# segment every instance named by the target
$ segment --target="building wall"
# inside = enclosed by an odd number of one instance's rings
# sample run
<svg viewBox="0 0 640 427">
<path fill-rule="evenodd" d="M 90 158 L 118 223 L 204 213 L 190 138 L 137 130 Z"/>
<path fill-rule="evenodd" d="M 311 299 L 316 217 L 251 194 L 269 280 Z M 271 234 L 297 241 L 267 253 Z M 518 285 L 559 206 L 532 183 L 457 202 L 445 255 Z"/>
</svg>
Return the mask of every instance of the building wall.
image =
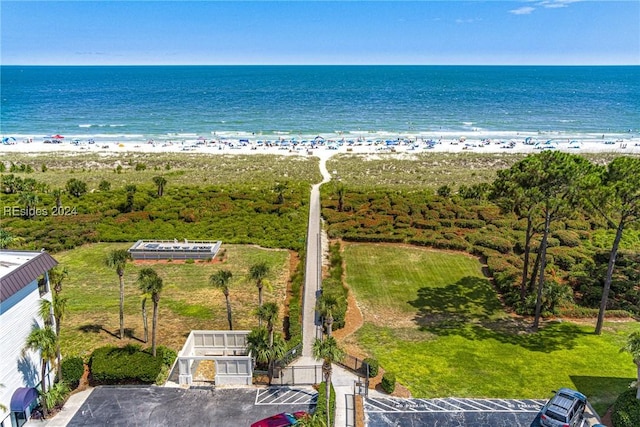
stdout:
<svg viewBox="0 0 640 427">
<path fill-rule="evenodd" d="M 4 385 L 0 390 L 0 403 L 9 409 L 11 397 L 16 389 L 20 387 L 38 387 L 40 380 L 40 373 L 41 367 L 39 354 L 31 352 L 22 355 L 26 339 L 34 326 L 42 327 L 43 323 L 38 314 L 41 300 L 36 280 L 13 296 L 8 300 L 3 302 L 0 311 L 0 384 Z M 0 411 L 0 424 L 8 416 L 9 412 Z M 50 299 L 50 292 L 43 297 Z M 8 418 L 3 425 L 10 425 Z"/>
</svg>

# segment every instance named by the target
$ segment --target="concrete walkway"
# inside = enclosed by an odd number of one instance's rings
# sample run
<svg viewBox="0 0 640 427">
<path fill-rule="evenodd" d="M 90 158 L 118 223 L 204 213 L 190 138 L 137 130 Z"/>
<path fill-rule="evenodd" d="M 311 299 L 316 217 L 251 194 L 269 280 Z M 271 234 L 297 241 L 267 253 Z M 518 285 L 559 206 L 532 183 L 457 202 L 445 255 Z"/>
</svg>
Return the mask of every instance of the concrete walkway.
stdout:
<svg viewBox="0 0 640 427">
<path fill-rule="evenodd" d="M 319 316 L 315 309 L 317 298 L 322 287 L 322 267 L 323 251 L 320 212 L 320 196 L 319 189 L 321 185 L 332 180 L 326 166 L 327 157 L 321 157 L 319 165 L 320 171 L 323 177 L 323 181 L 313 186 L 310 198 L 309 218 L 304 295 L 303 300 L 303 343 L 302 356 L 292 364 L 296 366 L 304 366 L 321 365 L 322 362 L 313 358 L 313 345 L 315 338 L 322 338 L 322 329 Z M 340 427 L 352 426 L 354 417 L 353 408 L 353 394 L 358 377 L 345 369 L 334 364 L 332 374 L 332 381 L 336 395 L 336 403 L 335 426 Z"/>
<path fill-rule="evenodd" d="M 93 388 L 90 387 L 85 390 L 71 395 L 60 412 L 50 419 L 44 420 L 30 420 L 24 425 L 28 427 L 44 426 L 51 427 L 64 427 L 68 424 L 93 391 Z"/>
</svg>

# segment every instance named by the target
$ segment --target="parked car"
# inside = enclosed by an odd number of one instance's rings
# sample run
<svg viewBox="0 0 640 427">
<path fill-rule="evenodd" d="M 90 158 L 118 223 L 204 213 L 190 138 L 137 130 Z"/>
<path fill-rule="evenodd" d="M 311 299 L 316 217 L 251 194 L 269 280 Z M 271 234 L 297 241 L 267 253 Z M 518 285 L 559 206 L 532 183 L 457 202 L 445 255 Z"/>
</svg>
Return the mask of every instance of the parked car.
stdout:
<svg viewBox="0 0 640 427">
<path fill-rule="evenodd" d="M 587 401 L 586 397 L 581 392 L 566 388 L 561 388 L 544 406 L 540 413 L 540 421 L 542 426 L 549 427 L 576 427 L 580 426 Z"/>
<path fill-rule="evenodd" d="M 261 420 L 251 424 L 251 427 L 286 427 L 293 426 L 297 425 L 299 420 L 308 416 L 307 412 L 303 411 L 297 411 L 299 412 L 289 413 L 284 412 Z"/>
</svg>

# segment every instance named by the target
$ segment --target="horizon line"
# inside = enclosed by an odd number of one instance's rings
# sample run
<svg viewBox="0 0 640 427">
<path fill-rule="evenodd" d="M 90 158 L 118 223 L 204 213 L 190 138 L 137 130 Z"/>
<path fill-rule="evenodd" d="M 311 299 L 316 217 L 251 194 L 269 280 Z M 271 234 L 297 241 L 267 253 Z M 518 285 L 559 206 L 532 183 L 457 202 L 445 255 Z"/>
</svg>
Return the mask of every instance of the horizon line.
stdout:
<svg viewBox="0 0 640 427">
<path fill-rule="evenodd" d="M 201 66 L 205 67 L 246 66 L 246 67 L 261 66 L 269 67 L 294 66 L 300 67 L 327 66 L 363 67 L 372 66 L 444 66 L 448 67 L 453 66 L 469 66 L 473 67 L 484 66 L 488 67 L 497 66 L 526 67 L 534 66 L 553 67 L 640 67 L 640 63 L 614 63 L 610 64 L 594 63 L 566 64 L 538 63 L 517 64 L 511 63 L 436 63 L 432 64 L 414 63 L 365 63 L 361 64 L 339 63 L 271 63 L 267 64 L 255 63 L 238 63 L 212 64 L 190 63 L 165 64 L 133 63 L 109 64 L 88 64 L 76 63 L 54 64 L 45 63 L 37 64 L 25 64 L 12 63 L 8 64 L 0 64 L 0 66 L 9 66 L 30 67 L 45 66 L 60 67 L 69 66 L 98 67 L 149 66 L 147 67 L 164 66 Z"/>
</svg>

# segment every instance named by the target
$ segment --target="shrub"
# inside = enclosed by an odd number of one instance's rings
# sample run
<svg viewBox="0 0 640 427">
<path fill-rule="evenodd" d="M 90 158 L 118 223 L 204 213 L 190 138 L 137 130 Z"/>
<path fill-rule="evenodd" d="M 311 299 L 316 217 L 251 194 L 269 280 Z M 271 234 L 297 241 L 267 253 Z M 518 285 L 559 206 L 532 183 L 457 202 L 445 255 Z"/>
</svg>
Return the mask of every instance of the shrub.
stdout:
<svg viewBox="0 0 640 427">
<path fill-rule="evenodd" d="M 315 413 L 319 415 L 321 420 L 326 420 L 327 409 L 326 406 L 326 386 L 324 381 L 317 386 L 318 393 L 317 402 Z M 333 421 L 335 414 L 335 392 L 333 384 L 330 384 L 330 419 Z"/>
<path fill-rule="evenodd" d="M 98 187 L 100 191 L 109 191 L 111 188 L 111 184 L 110 182 L 103 179 L 99 184 L 99 187 Z"/>
<path fill-rule="evenodd" d="M 52 387 L 48 389 L 44 396 L 44 398 L 48 408 L 52 409 L 61 406 L 66 400 L 70 392 L 69 387 L 65 381 L 55 383 Z"/>
<path fill-rule="evenodd" d="M 146 164 L 142 163 L 136 163 L 135 168 L 136 171 L 142 171 L 146 170 Z"/>
<path fill-rule="evenodd" d="M 63 359 L 61 363 L 61 369 L 62 379 L 69 385 L 71 389 L 75 389 L 79 384 L 79 382 L 82 377 L 84 373 L 84 363 L 82 358 L 78 356 L 71 356 Z"/>
<path fill-rule="evenodd" d="M 396 381 L 396 377 L 394 373 L 387 372 L 383 375 L 382 379 L 381 384 L 382 389 L 389 394 L 393 393 L 395 389 Z"/>
<path fill-rule="evenodd" d="M 75 178 L 71 178 L 73 179 L 68 180 L 66 184 L 66 189 L 68 193 L 76 197 L 80 197 L 87 192 L 87 184 L 84 182 Z"/>
<path fill-rule="evenodd" d="M 637 388 L 630 388 L 621 394 L 613 405 L 612 420 L 614 427 L 636 427 L 640 425 L 640 400 L 636 399 Z"/>
<path fill-rule="evenodd" d="M 377 359 L 373 358 L 365 358 L 364 361 L 369 367 L 369 375 L 370 377 L 374 377 L 378 375 L 379 367 L 379 363 Z"/>
<path fill-rule="evenodd" d="M 475 240 L 475 244 L 479 246 L 483 246 L 492 249 L 496 250 L 504 254 L 511 252 L 513 245 L 509 240 L 499 236 L 491 235 L 479 235 Z"/>
<path fill-rule="evenodd" d="M 177 356 L 177 352 L 165 346 L 160 345 L 156 349 L 156 353 L 157 357 L 161 359 L 163 364 L 168 367 L 172 366 Z"/>
<path fill-rule="evenodd" d="M 471 219 L 459 219 L 454 221 L 454 224 L 456 227 L 468 229 L 476 229 L 484 227 L 486 224 L 483 220 Z"/>
<path fill-rule="evenodd" d="M 90 364 L 92 379 L 95 384 L 147 384 L 154 383 L 160 374 L 163 363 L 163 359 L 159 357 L 154 358 L 150 352 L 143 351 L 139 345 L 128 345 L 121 348 L 113 346 L 100 347 L 93 352 L 90 359 Z"/>
<path fill-rule="evenodd" d="M 575 247 L 580 246 L 581 243 L 579 235 L 575 232 L 566 230 L 556 230 L 553 234 L 560 242 L 564 246 Z"/>
</svg>

